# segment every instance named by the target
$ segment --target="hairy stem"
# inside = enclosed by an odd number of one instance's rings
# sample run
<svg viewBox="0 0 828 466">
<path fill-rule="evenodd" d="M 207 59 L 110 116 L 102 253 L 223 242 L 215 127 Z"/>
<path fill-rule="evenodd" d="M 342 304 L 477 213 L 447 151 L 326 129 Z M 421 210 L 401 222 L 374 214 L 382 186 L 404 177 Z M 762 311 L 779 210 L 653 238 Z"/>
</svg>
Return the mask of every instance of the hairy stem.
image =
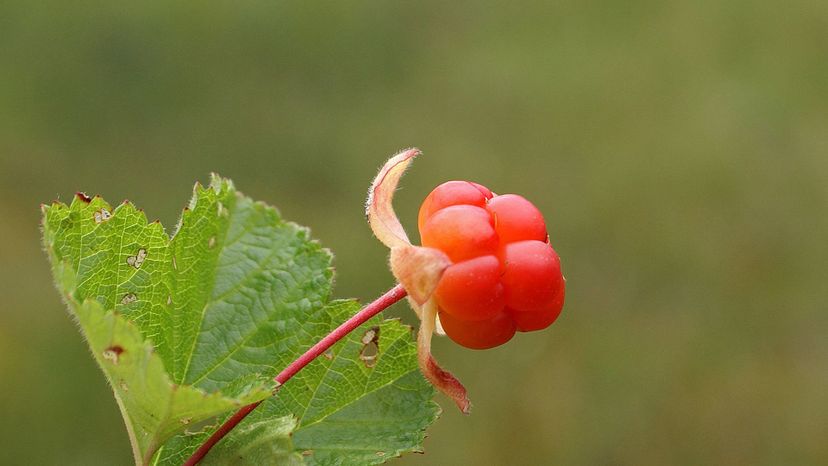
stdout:
<svg viewBox="0 0 828 466">
<path fill-rule="evenodd" d="M 407 295 L 406 290 L 398 284 L 368 305 L 331 332 L 289 365 L 276 376 L 274 380 L 280 385 L 286 382 L 303 368 L 333 345 L 362 324 L 382 311 L 403 298 Z M 212 434 L 193 454 L 183 465 L 187 466 L 193 466 L 203 459 L 210 450 L 214 446 L 263 401 L 259 401 L 241 408 Z"/>
</svg>

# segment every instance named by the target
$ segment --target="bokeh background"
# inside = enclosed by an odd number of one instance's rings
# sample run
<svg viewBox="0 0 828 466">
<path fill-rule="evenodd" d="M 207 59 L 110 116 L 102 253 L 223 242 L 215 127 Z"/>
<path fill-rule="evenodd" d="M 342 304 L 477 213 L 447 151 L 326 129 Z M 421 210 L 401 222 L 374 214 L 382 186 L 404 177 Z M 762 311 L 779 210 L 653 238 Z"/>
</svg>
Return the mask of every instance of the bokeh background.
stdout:
<svg viewBox="0 0 828 466">
<path fill-rule="evenodd" d="M 286 217 L 311 227 L 316 238 L 336 252 L 337 296 L 369 300 L 391 285 L 384 248 L 371 235 L 361 211 L 367 185 L 386 155 L 415 144 L 425 152 L 404 180 L 395 205 L 412 233 L 420 199 L 439 182 L 459 178 L 476 180 L 501 193 L 519 191 L 543 209 L 568 279 L 567 304 L 560 320 L 545 332 L 520 335 L 504 347 L 480 353 L 440 340 L 434 352 L 470 389 L 475 410 L 465 418 L 443 397 L 444 415 L 430 430 L 425 453 L 396 460 L 397 465 L 699 465 L 811 465 L 828 464 L 828 3 L 822 0 L 658 2 L 654 1 L 398 2 L 138 2 L 6 0 L 0 6 L 0 464 L 116 465 L 131 462 L 127 438 L 114 399 L 52 286 L 47 261 L 39 245 L 39 203 L 69 199 L 76 190 L 99 193 L 114 203 L 127 197 L 170 228 L 196 182 L 213 170 L 233 179 L 244 193 L 277 205 Z M 399 305 L 390 312 L 412 322 L 411 312 Z"/>
</svg>

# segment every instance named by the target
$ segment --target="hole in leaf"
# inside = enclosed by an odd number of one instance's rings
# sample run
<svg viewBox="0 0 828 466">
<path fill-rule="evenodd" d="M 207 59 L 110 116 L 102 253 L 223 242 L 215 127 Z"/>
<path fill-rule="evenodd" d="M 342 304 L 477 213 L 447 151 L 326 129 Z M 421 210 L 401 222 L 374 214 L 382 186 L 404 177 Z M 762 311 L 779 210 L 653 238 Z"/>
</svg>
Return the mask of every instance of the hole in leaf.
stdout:
<svg viewBox="0 0 828 466">
<path fill-rule="evenodd" d="M 99 224 L 108 220 L 111 218 L 111 213 L 106 209 L 102 208 L 101 210 L 95 211 L 93 215 L 95 222 Z"/>
<path fill-rule="evenodd" d="M 379 348 L 378 343 L 380 330 L 378 326 L 374 326 L 367 330 L 360 340 L 363 345 L 359 355 L 360 360 L 368 367 L 370 368 L 375 366 L 379 355 Z"/>
</svg>

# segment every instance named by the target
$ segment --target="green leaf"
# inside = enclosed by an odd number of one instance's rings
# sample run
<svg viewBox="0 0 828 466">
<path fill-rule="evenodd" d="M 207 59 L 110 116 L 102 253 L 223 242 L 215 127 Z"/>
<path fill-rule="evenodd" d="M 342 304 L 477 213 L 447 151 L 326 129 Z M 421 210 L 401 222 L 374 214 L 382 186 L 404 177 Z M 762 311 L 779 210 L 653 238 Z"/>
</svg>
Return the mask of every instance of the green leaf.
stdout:
<svg viewBox="0 0 828 466">
<path fill-rule="evenodd" d="M 224 439 L 221 444 L 222 448 L 216 448 L 200 463 L 204 466 L 233 464 L 256 466 L 266 464 L 277 464 L 285 466 L 304 465 L 302 455 L 294 451 L 290 436 L 297 425 L 296 419 L 290 416 L 282 418 L 267 419 L 256 422 L 247 422 L 236 427 L 231 435 Z M 182 459 L 175 464 L 179 464 L 187 458 L 178 455 Z"/>
<path fill-rule="evenodd" d="M 77 196 L 69 206 L 59 203 L 44 207 L 44 245 L 52 261 L 55 278 L 115 391 L 127 424 L 137 461 L 183 461 L 211 431 L 212 425 L 192 433 L 181 419 L 190 418 L 190 427 L 238 404 L 265 398 L 274 386 L 271 377 L 356 311 L 359 305 L 348 301 L 328 302 L 332 282 L 331 255 L 311 239 L 306 229 L 282 220 L 276 210 L 237 193 L 230 181 L 213 175 L 209 187 L 197 186 L 172 240 L 158 222 L 149 223 L 142 212 L 126 201 L 114 209 L 99 197 Z M 303 461 L 296 452 L 314 451 L 304 461 L 323 463 L 333 454 L 359 463 L 383 461 L 387 457 L 421 449 L 424 428 L 437 417 L 438 407 L 430 400 L 433 392 L 417 371 L 415 348 L 409 330 L 396 322 L 375 320 L 335 347 L 330 359 L 320 358 L 284 386 L 210 453 L 211 461 L 221 461 L 222 455 L 258 463 Z M 113 343 L 96 334 L 107 318 L 135 348 L 153 348 L 145 354 L 150 366 L 120 364 L 114 368 L 102 354 Z M 191 392 L 211 401 L 180 407 L 193 411 L 177 420 L 157 398 L 186 399 Z M 359 359 L 363 344 L 358 340 L 371 326 L 379 328 L 379 352 L 375 358 Z M 141 380 L 156 391 L 133 390 L 119 393 L 120 381 Z M 362 424 L 346 426 L 360 416 L 367 420 Z"/>
<path fill-rule="evenodd" d="M 106 312 L 97 301 L 91 300 L 73 307 L 95 358 L 111 383 L 114 393 L 125 419 L 133 441 L 137 443 L 136 460 L 145 463 L 163 440 L 180 431 L 190 423 L 197 422 L 256 401 L 268 396 L 269 392 L 250 386 L 235 398 L 224 397 L 218 392 L 208 393 L 191 386 L 178 386 L 171 383 L 161 360 L 150 345 L 144 340 L 135 326 L 115 312 Z"/>
<path fill-rule="evenodd" d="M 262 464 L 251 450 L 242 453 L 237 447 L 241 442 L 239 428 L 248 429 L 274 419 L 298 419 L 292 438 L 293 450 L 302 453 L 306 464 L 378 464 L 409 451 L 421 451 L 425 428 L 439 416 L 439 407 L 431 401 L 434 391 L 418 371 L 417 350 L 410 328 L 396 321 L 374 318 L 332 347 L 326 355 L 317 359 L 279 389 L 276 396 L 267 400 L 241 423 L 225 440 L 216 445 L 204 464 L 227 464 L 222 462 L 212 463 L 210 458 L 233 458 L 236 464 Z M 199 435 L 179 435 L 164 446 L 155 464 L 168 465 L 181 464 L 210 434 L 206 432 Z M 337 301 L 330 303 L 325 312 L 313 317 L 332 327 L 356 312 L 360 308 L 354 301 Z M 283 428 L 275 423 L 271 428 L 279 432 Z"/>
</svg>

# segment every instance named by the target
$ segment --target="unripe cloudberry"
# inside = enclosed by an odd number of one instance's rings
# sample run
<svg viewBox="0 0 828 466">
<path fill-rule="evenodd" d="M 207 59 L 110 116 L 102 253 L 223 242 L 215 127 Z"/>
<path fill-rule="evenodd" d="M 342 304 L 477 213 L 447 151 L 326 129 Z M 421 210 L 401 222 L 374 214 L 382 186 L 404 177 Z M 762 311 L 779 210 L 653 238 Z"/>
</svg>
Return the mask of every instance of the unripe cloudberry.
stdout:
<svg viewBox="0 0 828 466">
<path fill-rule="evenodd" d="M 454 262 L 445 270 L 434 293 L 442 325 L 448 336 L 460 345 L 475 349 L 484 349 L 498 346 L 510 340 L 516 331 L 527 332 L 546 328 L 558 317 L 563 306 L 565 287 L 558 256 L 549 243 L 546 226 L 542 214 L 532 203 L 520 196 L 512 194 L 497 196 L 484 186 L 466 181 L 449 181 L 435 188 L 424 200 L 419 211 L 418 224 L 423 246 L 439 249 Z"/>
</svg>

